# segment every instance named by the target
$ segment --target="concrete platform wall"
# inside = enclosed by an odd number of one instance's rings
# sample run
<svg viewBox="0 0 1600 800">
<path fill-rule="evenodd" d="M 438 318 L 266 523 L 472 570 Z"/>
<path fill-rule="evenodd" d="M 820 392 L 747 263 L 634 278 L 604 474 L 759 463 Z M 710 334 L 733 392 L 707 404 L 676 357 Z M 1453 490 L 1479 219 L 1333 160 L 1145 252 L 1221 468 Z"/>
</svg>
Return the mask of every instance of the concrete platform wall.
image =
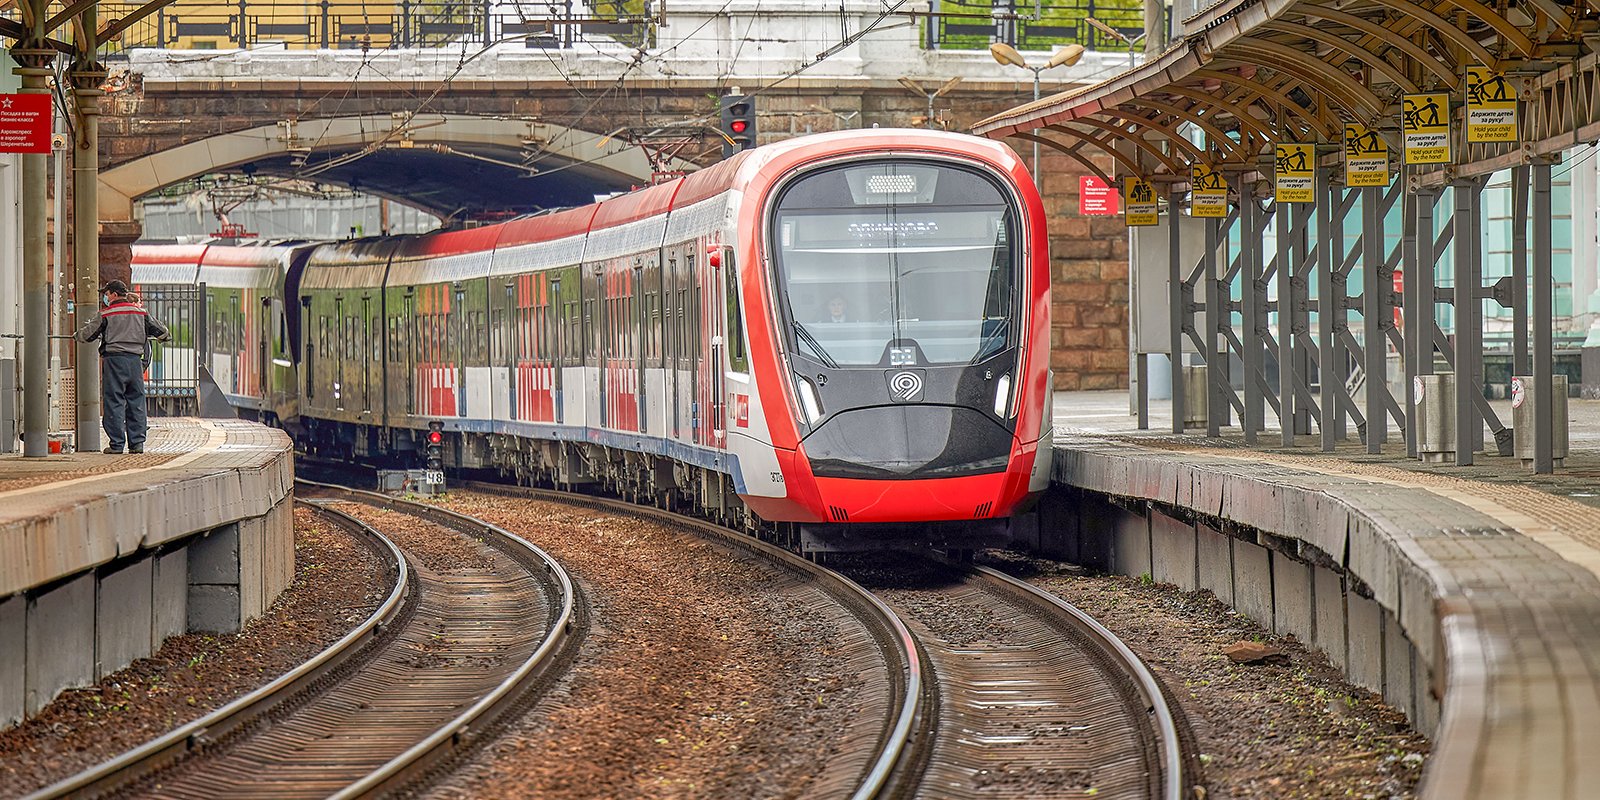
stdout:
<svg viewBox="0 0 1600 800">
<path fill-rule="evenodd" d="M 109 480 L 89 497 L 23 518 L 0 519 L 0 541 L 22 542 L 35 557 L 0 565 L 0 599 L 0 729 L 38 712 L 64 689 L 86 686 L 155 652 L 169 636 L 192 631 L 232 632 L 264 612 L 293 579 L 292 453 L 288 439 L 279 432 L 243 423 L 207 423 L 228 426 L 225 442 L 242 450 L 255 441 L 262 445 L 246 457 L 219 447 L 213 462 L 194 458 L 184 470 L 144 472 L 144 484 L 125 491 Z"/>
<path fill-rule="evenodd" d="M 1354 682 L 1381 694 L 1434 740 L 1419 794 L 1425 798 L 1551 797 L 1578 800 L 1600 785 L 1600 760 L 1586 757 L 1600 733 L 1600 667 L 1592 656 L 1600 650 L 1600 576 L 1585 546 L 1554 525 L 1475 494 L 1470 485 L 1446 487 L 1371 474 L 1347 461 L 1338 469 L 1252 457 L 1239 451 L 1162 450 L 1086 434 L 1068 434 L 1057 439 L 1051 491 L 1041 508 L 1040 547 L 1061 556 L 1105 554 L 1103 568 L 1135 576 L 1152 571 L 1182 585 L 1193 540 L 1195 582 L 1275 631 L 1294 635 L 1327 654 Z"/>
<path fill-rule="evenodd" d="M 1147 576 L 1186 590 L 1205 589 L 1263 627 L 1320 650 L 1356 684 L 1377 693 L 1406 714 L 1421 731 L 1432 736 L 1440 713 L 1428 670 L 1420 668 L 1416 651 L 1399 624 L 1397 617 L 1353 587 L 1343 570 L 1316 565 L 1268 545 L 1258 544 L 1249 530 L 1223 534 L 1211 525 L 1183 519 L 1169 509 L 1151 507 L 1142 515 L 1097 494 L 1057 491 L 1052 499 L 1056 525 L 1042 525 L 1037 539 L 1040 553 L 1071 560 L 1072 553 L 1110 548 L 1109 572 L 1134 577 Z M 1070 516 L 1073 524 L 1059 524 Z"/>
</svg>

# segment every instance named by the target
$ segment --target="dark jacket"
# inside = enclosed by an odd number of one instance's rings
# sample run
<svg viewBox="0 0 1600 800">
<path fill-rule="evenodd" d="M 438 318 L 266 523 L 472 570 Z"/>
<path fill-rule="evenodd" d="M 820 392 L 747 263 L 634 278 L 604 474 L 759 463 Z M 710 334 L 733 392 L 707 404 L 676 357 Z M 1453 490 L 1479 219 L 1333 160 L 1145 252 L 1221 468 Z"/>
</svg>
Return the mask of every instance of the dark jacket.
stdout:
<svg viewBox="0 0 1600 800">
<path fill-rule="evenodd" d="M 150 338 L 165 341 L 170 337 L 169 330 L 156 320 L 149 318 L 143 308 L 131 301 L 118 301 L 102 310 L 99 318 L 86 324 L 77 331 L 76 338 L 84 342 L 100 339 L 99 351 L 102 356 L 119 355 L 133 355 L 144 357 L 146 350 L 146 340 Z"/>
</svg>

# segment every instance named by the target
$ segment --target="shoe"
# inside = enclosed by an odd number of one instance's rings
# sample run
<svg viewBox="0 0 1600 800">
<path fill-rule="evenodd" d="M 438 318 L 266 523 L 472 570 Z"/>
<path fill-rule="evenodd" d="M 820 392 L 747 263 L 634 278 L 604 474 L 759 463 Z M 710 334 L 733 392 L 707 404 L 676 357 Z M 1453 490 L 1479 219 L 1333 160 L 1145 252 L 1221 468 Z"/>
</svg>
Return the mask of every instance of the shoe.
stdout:
<svg viewBox="0 0 1600 800">
<path fill-rule="evenodd" d="M 128 453 L 133 454 L 141 454 L 145 452 L 143 446 L 130 446 L 128 449 Z"/>
<path fill-rule="evenodd" d="M 123 454 L 124 451 L 122 447 L 109 446 L 102 451 L 105 454 Z"/>
</svg>

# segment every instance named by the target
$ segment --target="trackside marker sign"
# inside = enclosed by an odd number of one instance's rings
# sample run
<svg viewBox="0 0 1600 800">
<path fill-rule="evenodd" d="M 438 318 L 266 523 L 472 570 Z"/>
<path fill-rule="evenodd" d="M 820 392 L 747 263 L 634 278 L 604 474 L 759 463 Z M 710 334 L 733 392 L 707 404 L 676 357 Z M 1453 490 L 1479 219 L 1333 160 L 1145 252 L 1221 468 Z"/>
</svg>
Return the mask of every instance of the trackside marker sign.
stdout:
<svg viewBox="0 0 1600 800">
<path fill-rule="evenodd" d="M 47 94 L 0 94 L 0 153 L 48 154 L 51 149 L 52 117 L 51 96 Z"/>
</svg>

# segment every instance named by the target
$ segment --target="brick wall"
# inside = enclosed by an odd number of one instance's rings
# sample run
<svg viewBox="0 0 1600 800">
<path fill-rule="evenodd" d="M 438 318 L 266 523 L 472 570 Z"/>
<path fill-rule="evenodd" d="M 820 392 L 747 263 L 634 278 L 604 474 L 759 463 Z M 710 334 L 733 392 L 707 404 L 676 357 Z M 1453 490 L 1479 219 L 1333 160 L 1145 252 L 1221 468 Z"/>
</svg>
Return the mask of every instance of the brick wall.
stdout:
<svg viewBox="0 0 1600 800">
<path fill-rule="evenodd" d="M 1088 217 L 1079 216 L 1079 176 L 1086 173 L 1082 166 L 1064 156 L 1052 157 L 1048 148 L 1042 148 L 1040 167 L 1043 178 L 1042 191 L 1051 240 L 1052 280 L 1052 363 L 1056 390 L 1116 389 L 1128 386 L 1128 239 L 1122 216 Z M 1025 157 L 1031 154 L 1031 147 L 1021 143 Z"/>
</svg>

